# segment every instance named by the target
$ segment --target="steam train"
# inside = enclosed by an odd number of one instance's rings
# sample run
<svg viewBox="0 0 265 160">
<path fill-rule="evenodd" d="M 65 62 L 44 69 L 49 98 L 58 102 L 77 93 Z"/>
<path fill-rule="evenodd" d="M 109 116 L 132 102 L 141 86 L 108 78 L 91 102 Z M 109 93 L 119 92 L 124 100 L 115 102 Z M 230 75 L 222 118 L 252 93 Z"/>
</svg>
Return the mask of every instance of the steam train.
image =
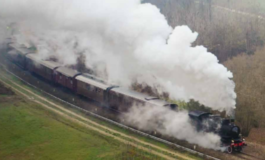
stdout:
<svg viewBox="0 0 265 160">
<path fill-rule="evenodd" d="M 108 84 L 101 79 L 89 74 L 79 72 L 73 69 L 65 67 L 58 63 L 53 61 L 41 60 L 35 52 L 23 46 L 10 42 L 7 46 L 7 58 L 23 69 L 31 72 L 39 76 L 56 85 L 60 85 L 77 94 L 88 98 L 95 101 L 99 102 L 107 108 L 110 109 L 114 109 L 120 112 L 124 112 L 128 111 L 128 106 L 137 105 L 145 106 L 146 105 L 169 107 L 171 109 L 176 111 L 178 107 L 177 104 L 169 103 L 156 97 L 149 97 L 145 94 L 140 93 L 118 86 Z M 241 151 L 246 144 L 240 135 L 240 128 L 233 123 L 233 121 L 227 119 L 223 119 L 219 116 L 213 115 L 209 113 L 198 111 L 189 112 L 190 119 L 198 131 L 211 132 L 219 134 L 223 143 L 227 149 L 228 154 L 234 151 Z"/>
<path fill-rule="evenodd" d="M 244 139 L 242 139 L 241 132 L 240 128 L 236 125 L 234 123 L 234 119 L 225 119 L 217 115 L 214 115 L 210 113 L 201 111 L 192 111 L 188 113 L 191 120 L 191 121 L 198 131 L 209 132 L 211 132 L 219 135 L 221 139 L 222 144 L 228 153 L 232 153 L 234 151 L 241 152 L 244 146 L 247 146 Z"/>
</svg>

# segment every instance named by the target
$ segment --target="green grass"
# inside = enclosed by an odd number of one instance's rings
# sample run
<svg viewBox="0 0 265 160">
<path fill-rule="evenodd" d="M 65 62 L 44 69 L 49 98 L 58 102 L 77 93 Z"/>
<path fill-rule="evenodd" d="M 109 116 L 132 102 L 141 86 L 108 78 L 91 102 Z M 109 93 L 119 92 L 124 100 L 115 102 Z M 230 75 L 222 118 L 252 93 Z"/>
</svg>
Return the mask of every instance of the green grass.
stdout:
<svg viewBox="0 0 265 160">
<path fill-rule="evenodd" d="M 103 136 L 95 132 L 72 123 L 62 118 L 57 116 L 52 113 L 41 108 L 36 104 L 27 102 L 23 100 L 14 101 L 0 102 L 0 159 L 9 160 L 13 159 L 42 160 L 55 159 L 57 160 L 62 159 L 66 160 L 81 159 L 94 159 L 117 159 L 124 150 L 124 145 L 111 138 Z"/>
</svg>

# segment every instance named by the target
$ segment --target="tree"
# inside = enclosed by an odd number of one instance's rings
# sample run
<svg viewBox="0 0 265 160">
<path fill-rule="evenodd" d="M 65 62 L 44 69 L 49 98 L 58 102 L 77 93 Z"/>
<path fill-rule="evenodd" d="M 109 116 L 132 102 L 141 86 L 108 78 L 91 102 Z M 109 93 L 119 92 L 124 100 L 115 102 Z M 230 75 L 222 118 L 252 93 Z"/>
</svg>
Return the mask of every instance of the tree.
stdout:
<svg viewBox="0 0 265 160">
<path fill-rule="evenodd" d="M 252 55 L 245 54 L 237 56 L 225 62 L 225 65 L 233 72 L 234 76 L 233 80 L 235 81 L 236 85 L 237 100 L 236 119 L 237 123 L 241 126 L 245 135 L 248 135 L 249 131 L 254 127 L 256 128 L 265 127 L 265 116 L 264 118 L 265 110 L 265 63 L 264 65 L 265 57 L 265 48 L 260 49 Z"/>
</svg>

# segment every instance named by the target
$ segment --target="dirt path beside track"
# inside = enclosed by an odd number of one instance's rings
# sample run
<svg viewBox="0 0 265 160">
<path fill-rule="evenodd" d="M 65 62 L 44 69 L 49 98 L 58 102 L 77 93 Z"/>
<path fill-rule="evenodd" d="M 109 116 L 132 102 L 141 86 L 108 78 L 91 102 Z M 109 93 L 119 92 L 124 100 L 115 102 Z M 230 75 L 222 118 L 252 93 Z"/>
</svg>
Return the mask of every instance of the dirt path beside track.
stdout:
<svg viewBox="0 0 265 160">
<path fill-rule="evenodd" d="M 117 131 L 102 125 L 88 119 L 71 111 L 66 109 L 63 107 L 52 102 L 41 96 L 40 96 L 20 85 L 8 78 L 2 75 L 0 79 L 0 83 L 1 82 L 6 86 L 11 88 L 16 92 L 25 97 L 33 101 L 46 108 L 55 113 L 68 119 L 85 127 L 89 128 L 98 132 L 103 135 L 105 135 L 113 138 L 123 143 L 129 144 L 135 147 L 150 153 L 166 159 L 173 159 L 171 160 L 177 159 L 172 157 L 177 157 L 183 159 L 189 160 L 193 160 L 194 159 L 183 154 L 172 151 L 155 145 L 138 139 L 136 138 Z M 12 83 L 12 86 L 4 81 L 7 80 Z M 90 125 L 84 122 L 87 122 L 93 125 Z M 150 146 L 150 148 L 146 149 L 148 148 L 145 146 Z M 155 151 L 157 150 L 161 151 L 160 152 Z M 26 92 L 19 91 L 22 90 Z M 120 136 L 115 136 L 115 135 L 119 135 Z M 171 156 L 168 155 L 173 155 L 171 158 Z M 18 89 L 16 88 L 20 88 L 20 90 Z M 33 98 L 36 97 L 37 99 Z M 151 149 L 156 149 L 154 150 Z"/>
</svg>

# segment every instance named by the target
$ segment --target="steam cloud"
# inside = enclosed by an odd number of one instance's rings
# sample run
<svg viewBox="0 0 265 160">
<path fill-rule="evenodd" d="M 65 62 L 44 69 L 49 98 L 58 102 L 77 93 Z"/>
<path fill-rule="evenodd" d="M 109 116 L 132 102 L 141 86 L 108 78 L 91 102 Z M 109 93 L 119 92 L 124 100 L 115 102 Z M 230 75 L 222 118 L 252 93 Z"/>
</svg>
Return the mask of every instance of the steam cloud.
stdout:
<svg viewBox="0 0 265 160">
<path fill-rule="evenodd" d="M 76 1 L 68 0 L 55 0 L 51 1 L 39 0 L 1 0 L 0 5 L 0 34 L 9 32 L 19 43 L 29 46 L 34 45 L 37 47 L 40 57 L 44 59 L 53 56 L 57 57 L 60 62 L 66 65 L 77 64 L 77 59 L 81 54 L 85 55 L 86 66 L 90 68 L 100 75 L 106 75 L 108 81 L 125 86 L 129 86 L 134 82 L 145 83 L 158 89 L 159 92 L 169 92 L 171 98 L 185 100 L 194 99 L 205 105 L 210 107 L 215 110 L 230 112 L 235 106 L 235 101 L 236 95 L 234 91 L 235 86 L 232 80 L 229 79 L 234 76 L 224 66 L 218 63 L 218 59 L 203 46 L 192 47 L 192 43 L 196 40 L 198 33 L 193 32 L 186 26 L 179 26 L 174 29 L 169 26 L 165 18 L 156 7 L 150 4 L 141 4 L 141 0 L 114 0 L 110 1 L 106 0 L 80 0 Z M 182 132 L 176 124 L 181 126 L 182 122 L 187 121 L 187 114 L 183 112 L 179 113 L 166 112 L 160 115 L 167 123 L 165 132 L 172 135 Z M 142 109 L 147 117 L 143 117 L 142 121 L 138 125 L 148 124 L 148 116 L 163 111 L 152 107 L 151 110 Z M 186 134 L 177 134 L 177 138 L 184 139 L 194 137 L 191 142 L 199 141 L 201 139 L 190 135 L 184 136 Z M 142 110 L 138 108 L 130 113 L 137 114 Z M 194 131 L 197 135 L 205 137 L 212 137 Z M 193 129 L 189 127 L 184 129 L 187 132 Z M 170 122 L 168 117 L 174 117 L 174 120 Z"/>
<path fill-rule="evenodd" d="M 186 140 L 191 143 L 199 145 L 206 148 L 211 148 L 217 150 L 223 150 L 220 143 L 220 137 L 214 133 L 210 133 L 198 132 L 195 128 L 191 123 L 187 112 L 183 111 L 179 112 L 175 112 L 170 109 L 166 107 L 142 106 L 135 106 L 131 108 L 130 112 L 126 113 L 122 118 L 125 119 L 125 123 L 136 126 L 140 129 L 150 131 L 157 131 L 162 134 L 182 140 Z"/>
</svg>

